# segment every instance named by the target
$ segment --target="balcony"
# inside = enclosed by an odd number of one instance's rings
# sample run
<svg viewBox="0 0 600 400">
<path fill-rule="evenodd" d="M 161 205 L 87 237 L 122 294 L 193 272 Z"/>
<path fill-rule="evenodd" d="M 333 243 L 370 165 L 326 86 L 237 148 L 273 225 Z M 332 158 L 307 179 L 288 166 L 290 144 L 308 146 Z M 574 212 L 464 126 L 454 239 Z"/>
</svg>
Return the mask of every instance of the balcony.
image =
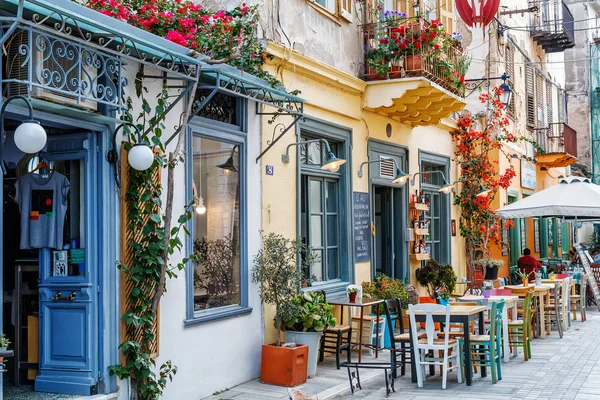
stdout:
<svg viewBox="0 0 600 400">
<path fill-rule="evenodd" d="M 562 1 L 552 0 L 536 0 L 529 4 L 533 7 L 537 7 L 538 11 L 531 15 L 531 35 L 534 41 L 543 48 L 546 53 L 555 53 L 564 51 L 575 46 L 574 25 L 574 18 L 566 4 Z"/>
<path fill-rule="evenodd" d="M 577 143 L 576 132 L 564 122 L 553 123 L 547 128 L 543 128 L 535 129 L 537 140 L 536 156 L 539 166 L 544 166 L 548 168 L 559 167 L 565 167 L 573 164 L 577 161 Z"/>
<path fill-rule="evenodd" d="M 364 101 L 365 109 L 413 126 L 434 125 L 465 106 L 464 97 L 465 89 L 464 76 L 469 65 L 469 59 L 464 53 L 458 36 L 446 34 L 443 26 L 436 21 L 429 22 L 421 18 L 399 18 L 387 18 L 379 23 L 371 23 L 362 26 L 365 43 L 365 70 L 364 79 L 368 81 Z"/>
</svg>

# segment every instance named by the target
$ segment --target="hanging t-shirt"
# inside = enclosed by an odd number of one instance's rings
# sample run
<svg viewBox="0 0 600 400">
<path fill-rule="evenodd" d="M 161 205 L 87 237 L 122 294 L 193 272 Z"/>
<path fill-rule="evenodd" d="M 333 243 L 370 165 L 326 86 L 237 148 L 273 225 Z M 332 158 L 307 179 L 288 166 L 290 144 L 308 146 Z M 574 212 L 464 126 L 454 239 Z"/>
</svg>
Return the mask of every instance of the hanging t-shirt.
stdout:
<svg viewBox="0 0 600 400">
<path fill-rule="evenodd" d="M 16 200 L 19 205 L 21 218 L 21 232 L 20 249 L 45 248 L 43 247 L 58 249 L 63 248 L 63 238 L 64 220 L 66 215 L 68 194 L 70 187 L 68 179 L 60 173 L 54 172 L 50 174 L 37 174 L 29 173 L 20 178 L 16 184 Z"/>
</svg>

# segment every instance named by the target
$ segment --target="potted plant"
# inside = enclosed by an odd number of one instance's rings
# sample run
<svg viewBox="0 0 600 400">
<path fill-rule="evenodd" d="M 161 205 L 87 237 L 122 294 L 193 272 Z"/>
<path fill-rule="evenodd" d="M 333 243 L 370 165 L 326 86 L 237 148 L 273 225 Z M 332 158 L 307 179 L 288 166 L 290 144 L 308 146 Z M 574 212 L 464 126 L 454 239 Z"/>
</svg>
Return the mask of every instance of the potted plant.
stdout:
<svg viewBox="0 0 600 400">
<path fill-rule="evenodd" d="M 529 276 L 531 275 L 519 269 L 517 269 L 516 273 L 520 278 L 522 282 L 524 287 L 527 287 L 529 284 Z"/>
<path fill-rule="evenodd" d="M 351 303 L 355 303 L 358 292 L 358 288 L 354 287 L 347 289 L 347 293 L 349 298 L 349 302 Z"/>
<path fill-rule="evenodd" d="M 10 344 L 11 343 L 8 338 L 5 334 L 0 334 L 0 352 L 6 352 L 8 347 Z M 0 357 L 0 361 L 2 361 L 4 357 Z"/>
<path fill-rule="evenodd" d="M 441 304 L 447 304 L 448 301 L 456 286 L 456 276 L 451 265 L 447 264 L 443 265 L 432 259 L 430 259 L 421 267 L 416 270 L 415 273 L 416 278 L 420 285 L 426 287 L 430 298 L 435 299 Z"/>
<path fill-rule="evenodd" d="M 491 295 L 493 288 L 491 285 L 487 284 L 486 284 L 483 290 L 483 294 L 484 298 L 488 299 Z"/>
<path fill-rule="evenodd" d="M 253 260 L 252 281 L 259 285 L 259 292 L 262 302 L 275 307 L 275 326 L 277 330 L 276 343 L 262 345 L 261 369 L 260 378 L 261 382 L 283 386 L 295 386 L 305 382 L 307 377 L 308 345 L 289 344 L 282 345 L 280 335 L 283 321 L 288 319 L 295 311 L 294 300 L 297 294 L 300 283 L 300 275 L 297 268 L 297 257 L 300 253 L 304 255 L 301 259 L 302 267 L 313 262 L 314 258 L 300 239 L 292 240 L 274 233 L 262 234 L 263 247 L 255 256 Z"/>
<path fill-rule="evenodd" d="M 500 267 L 504 265 L 504 261 L 499 259 L 483 258 L 474 261 L 474 265 L 483 269 L 484 277 L 485 280 L 494 280 L 498 278 L 498 271 Z"/>
<path fill-rule="evenodd" d="M 307 345 L 309 350 L 308 357 L 308 377 L 312 377 L 316 375 L 319 348 L 322 335 L 325 329 L 335 327 L 336 321 L 331 311 L 335 307 L 326 303 L 325 296 L 322 292 L 306 292 L 295 297 L 293 303 L 293 311 L 282 321 L 285 332 L 285 342 Z"/>
<path fill-rule="evenodd" d="M 408 309 L 409 299 L 409 294 L 403 281 L 398 279 L 394 279 L 384 274 L 378 274 L 372 282 L 362 282 L 363 296 L 374 299 L 399 299 L 401 307 L 404 309 Z M 388 331 L 390 328 L 386 323 L 385 328 L 386 332 L 384 332 L 384 347 L 389 348 L 391 345 Z M 379 315 L 384 316 L 384 305 L 379 303 Z M 396 315 L 391 315 L 392 319 L 398 318 Z"/>
</svg>

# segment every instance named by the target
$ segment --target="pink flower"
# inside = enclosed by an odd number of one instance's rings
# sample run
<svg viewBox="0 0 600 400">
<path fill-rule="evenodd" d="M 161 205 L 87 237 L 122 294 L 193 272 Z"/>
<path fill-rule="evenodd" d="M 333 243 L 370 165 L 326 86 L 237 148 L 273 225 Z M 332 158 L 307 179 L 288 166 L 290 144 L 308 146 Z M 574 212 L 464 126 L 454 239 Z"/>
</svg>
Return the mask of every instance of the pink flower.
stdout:
<svg viewBox="0 0 600 400">
<path fill-rule="evenodd" d="M 191 28 L 194 24 L 194 20 L 188 18 L 184 18 L 179 21 L 182 28 L 187 29 Z"/>
<path fill-rule="evenodd" d="M 180 33 L 176 31 L 175 31 L 170 30 L 167 34 L 165 38 L 168 40 L 185 47 L 187 46 L 187 41 L 185 37 Z"/>
</svg>

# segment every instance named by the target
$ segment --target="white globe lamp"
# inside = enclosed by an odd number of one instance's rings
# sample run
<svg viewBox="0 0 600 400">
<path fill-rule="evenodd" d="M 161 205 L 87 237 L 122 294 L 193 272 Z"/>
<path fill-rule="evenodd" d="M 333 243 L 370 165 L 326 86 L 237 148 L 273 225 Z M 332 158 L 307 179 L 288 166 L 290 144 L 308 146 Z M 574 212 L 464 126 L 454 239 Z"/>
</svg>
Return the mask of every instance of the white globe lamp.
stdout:
<svg viewBox="0 0 600 400">
<path fill-rule="evenodd" d="M 19 150 L 25 153 L 32 154 L 40 152 L 45 147 L 47 140 L 47 136 L 45 131 L 38 121 L 30 120 L 25 122 L 18 126 L 14 133 L 14 138 L 15 144 Z"/>
<path fill-rule="evenodd" d="M 152 149 L 148 145 L 141 143 L 136 143 L 130 150 L 128 154 L 128 161 L 131 167 L 139 171 L 144 171 L 151 167 L 154 162 L 154 155 Z"/>
</svg>

